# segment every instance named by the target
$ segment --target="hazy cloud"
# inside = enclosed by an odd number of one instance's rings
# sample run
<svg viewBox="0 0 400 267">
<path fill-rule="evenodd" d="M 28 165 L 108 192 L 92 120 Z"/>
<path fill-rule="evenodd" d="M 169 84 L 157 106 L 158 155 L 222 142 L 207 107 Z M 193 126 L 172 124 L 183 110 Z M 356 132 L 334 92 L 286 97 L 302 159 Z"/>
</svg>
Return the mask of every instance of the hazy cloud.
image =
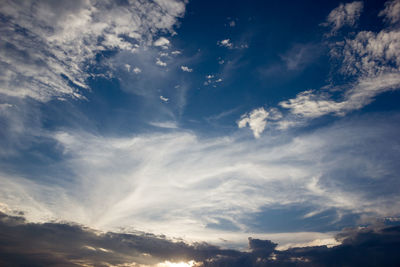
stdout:
<svg viewBox="0 0 400 267">
<path fill-rule="evenodd" d="M 338 30 L 344 26 L 354 26 L 358 20 L 360 16 L 361 12 L 363 8 L 363 2 L 359 1 L 356 1 L 351 3 L 341 4 L 338 7 L 331 11 L 327 18 L 325 23 L 322 24 L 325 26 L 330 26 L 332 35 L 338 31 Z"/>
</svg>

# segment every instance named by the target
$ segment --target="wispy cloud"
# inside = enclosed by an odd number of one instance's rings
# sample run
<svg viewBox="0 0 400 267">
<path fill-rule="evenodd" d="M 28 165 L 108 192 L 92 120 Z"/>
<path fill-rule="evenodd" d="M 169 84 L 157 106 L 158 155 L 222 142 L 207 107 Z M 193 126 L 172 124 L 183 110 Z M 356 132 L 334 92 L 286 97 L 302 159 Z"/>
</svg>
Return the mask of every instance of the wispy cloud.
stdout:
<svg viewBox="0 0 400 267">
<path fill-rule="evenodd" d="M 331 11 L 326 20 L 322 25 L 331 27 L 331 34 L 335 34 L 338 30 L 345 26 L 354 26 L 357 22 L 360 16 L 361 12 L 363 8 L 363 2 L 359 1 L 344 4 L 340 4 L 338 7 Z"/>
<path fill-rule="evenodd" d="M 371 31 L 360 31 L 354 36 L 345 36 L 342 41 L 333 40 L 329 36 L 325 41 L 330 49 L 330 56 L 338 63 L 335 67 L 338 73 L 349 82 L 337 86 L 333 84 L 314 90 L 308 90 L 298 93 L 296 97 L 280 102 L 279 106 L 288 110 L 293 115 L 298 116 L 293 118 L 282 118 L 282 122 L 277 124 L 279 129 L 286 129 L 291 126 L 298 125 L 300 120 L 320 117 L 329 114 L 343 116 L 354 110 L 358 110 L 371 103 L 377 95 L 393 90 L 400 90 L 400 48 L 400 33 L 398 27 L 389 27 L 376 33 Z M 332 30 L 336 31 L 344 25 L 354 25 L 359 16 L 363 6 L 362 2 L 354 2 L 347 4 L 342 4 L 331 12 L 328 18 L 329 25 L 333 26 Z M 286 61 L 288 70 L 298 68 L 308 59 L 302 56 L 305 50 L 301 49 L 291 56 L 281 57 Z M 397 1 L 387 3 L 385 9 L 379 14 L 386 16 L 387 6 L 395 6 Z"/>
<path fill-rule="evenodd" d="M 6 23 L 1 23 L 0 30 L 3 42 L 0 51 L 0 86 L 0 92 L 6 95 L 17 97 L 30 97 L 40 101 L 48 101 L 54 96 L 67 96 L 75 98 L 82 98 L 81 88 L 87 88 L 86 81 L 90 74 L 86 71 L 95 58 L 96 54 L 109 50 L 121 50 L 133 52 L 140 46 L 146 46 L 150 44 L 154 34 L 160 31 L 171 31 L 178 17 L 182 16 L 185 10 L 185 3 L 173 0 L 154 2 L 136 2 L 132 5 L 124 5 L 95 1 L 58 1 L 56 5 L 46 1 L 37 1 L 33 6 L 30 0 L 23 3 L 11 0 L 0 6 L 0 13 L 7 19 Z"/>
<path fill-rule="evenodd" d="M 278 133 L 255 141 L 241 136 L 221 138 L 202 139 L 194 134 L 180 130 L 169 133 L 147 134 L 124 138 L 108 138 L 80 132 L 71 133 L 60 132 L 54 137 L 65 158 L 58 164 L 59 168 L 68 169 L 72 172 L 62 185 L 37 181 L 27 173 L 22 177 L 2 172 L 0 179 L 0 200 L 13 208 L 19 206 L 30 220 L 67 219 L 102 229 L 115 229 L 122 226 L 131 226 L 144 231 L 184 237 L 190 240 L 205 240 L 218 242 L 218 238 L 232 239 L 245 238 L 240 233 L 249 233 L 256 230 L 246 223 L 248 218 L 272 207 L 306 202 L 315 210 L 335 210 L 331 224 L 345 214 L 374 214 L 378 216 L 395 216 L 400 210 L 390 203 L 398 202 L 396 174 L 399 167 L 390 159 L 398 157 L 398 139 L 391 137 L 395 123 L 379 118 L 373 122 L 369 119 L 363 123 L 346 122 L 297 137 Z M 215 224 L 223 228 L 227 220 L 239 230 L 215 230 Z M 57 172 L 47 174 L 49 180 L 58 178 Z M 380 193 L 380 198 L 371 197 L 377 189 Z"/>
<path fill-rule="evenodd" d="M 391 1 L 387 1 L 385 4 L 385 8 L 378 15 L 384 17 L 385 21 L 387 21 L 390 23 L 394 24 L 399 22 L 400 20 L 400 1 L 399 0 L 395 0 Z"/>
</svg>

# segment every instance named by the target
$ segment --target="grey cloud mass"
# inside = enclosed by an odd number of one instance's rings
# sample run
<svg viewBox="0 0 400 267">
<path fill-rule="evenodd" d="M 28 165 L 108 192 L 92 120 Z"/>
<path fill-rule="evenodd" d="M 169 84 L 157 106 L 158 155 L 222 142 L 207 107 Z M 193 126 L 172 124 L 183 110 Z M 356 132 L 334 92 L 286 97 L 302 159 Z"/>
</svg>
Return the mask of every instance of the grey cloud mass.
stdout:
<svg viewBox="0 0 400 267">
<path fill-rule="evenodd" d="M 292 248 L 285 250 L 276 250 L 276 244 L 268 240 L 249 238 L 249 251 L 241 251 L 225 249 L 205 243 L 197 243 L 189 244 L 179 240 L 170 240 L 163 236 L 157 236 L 145 233 L 124 233 L 100 232 L 79 225 L 60 222 L 52 222 L 40 224 L 27 222 L 21 215 L 13 216 L 0 213 L 0 265 L 5 266 L 149 266 L 171 266 L 169 265 L 159 265 L 165 262 L 195 262 L 190 266 L 205 267 L 210 266 L 217 267 L 228 266 L 232 267 L 290 266 L 397 266 L 400 262 L 398 251 L 400 247 L 400 228 L 396 226 L 389 227 L 379 226 L 374 226 L 358 229 L 347 229 L 338 234 L 337 238 L 342 244 L 331 248 L 325 246 L 298 248 Z"/>
</svg>

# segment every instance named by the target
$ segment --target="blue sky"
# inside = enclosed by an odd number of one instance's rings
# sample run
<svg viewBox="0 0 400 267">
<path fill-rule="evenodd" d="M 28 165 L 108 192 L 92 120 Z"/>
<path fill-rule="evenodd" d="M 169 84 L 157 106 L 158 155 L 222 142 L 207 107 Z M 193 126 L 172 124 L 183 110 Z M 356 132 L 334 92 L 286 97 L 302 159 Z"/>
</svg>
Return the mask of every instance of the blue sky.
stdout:
<svg viewBox="0 0 400 267">
<path fill-rule="evenodd" d="M 27 1 L 1 0 L 0 12 L 0 208 L 6 215 L 22 211 L 28 222 L 68 221 L 103 231 L 141 231 L 192 242 L 207 242 L 227 248 L 246 249 L 249 237 L 273 240 L 281 250 L 293 246 L 338 245 L 335 235 L 344 228 L 384 224 L 396 224 L 400 219 L 399 198 L 400 112 L 400 5 L 399 1 L 199 1 L 158 0 L 150 1 Z"/>
</svg>

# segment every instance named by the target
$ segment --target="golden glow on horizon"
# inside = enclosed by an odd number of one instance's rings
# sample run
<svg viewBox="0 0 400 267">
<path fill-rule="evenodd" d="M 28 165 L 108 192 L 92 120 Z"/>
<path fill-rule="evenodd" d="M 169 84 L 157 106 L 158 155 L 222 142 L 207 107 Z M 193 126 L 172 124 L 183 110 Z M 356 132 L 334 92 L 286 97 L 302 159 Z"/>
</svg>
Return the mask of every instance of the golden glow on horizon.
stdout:
<svg viewBox="0 0 400 267">
<path fill-rule="evenodd" d="M 194 267 L 195 265 L 195 261 L 191 260 L 193 261 L 185 262 L 180 262 L 176 263 L 168 261 L 166 261 L 162 263 L 157 264 L 156 267 Z"/>
</svg>

